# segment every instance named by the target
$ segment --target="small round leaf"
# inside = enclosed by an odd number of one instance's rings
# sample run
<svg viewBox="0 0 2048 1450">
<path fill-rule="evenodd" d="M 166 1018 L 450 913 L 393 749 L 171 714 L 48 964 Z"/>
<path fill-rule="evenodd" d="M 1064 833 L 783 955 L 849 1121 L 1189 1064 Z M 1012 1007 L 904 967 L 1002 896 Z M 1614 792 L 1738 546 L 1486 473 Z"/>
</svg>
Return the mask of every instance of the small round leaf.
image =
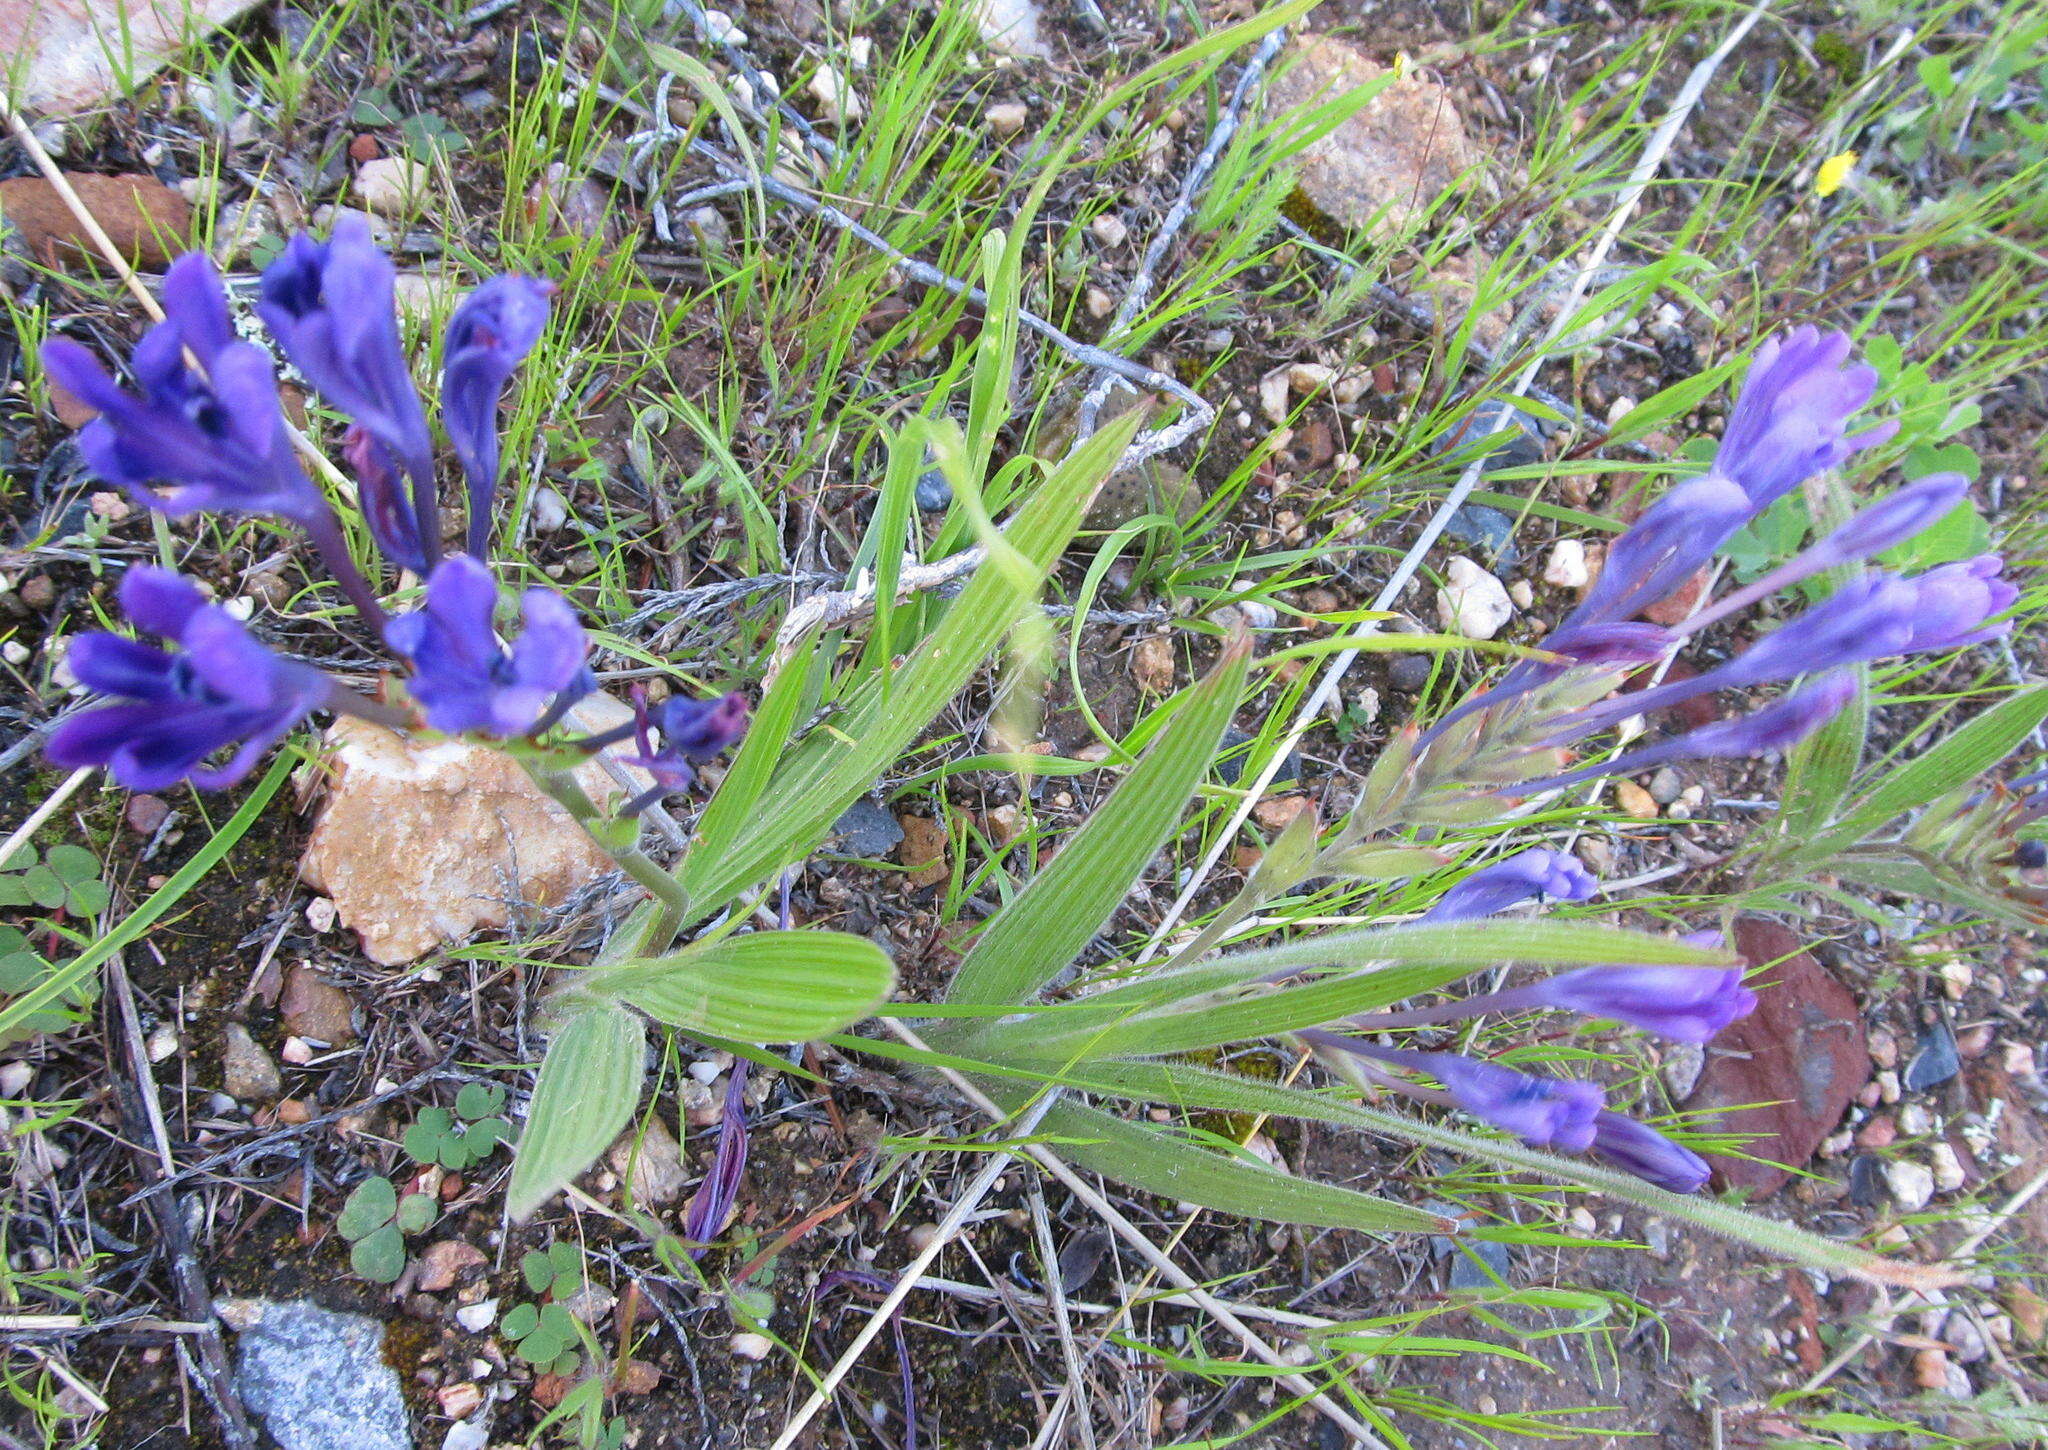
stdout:
<svg viewBox="0 0 2048 1450">
<path fill-rule="evenodd" d="M 351 1264 L 357 1274 L 374 1283 L 391 1283 L 398 1279 L 404 1270 L 406 1259 L 403 1238 L 396 1224 L 388 1224 L 355 1243 L 351 1251 Z"/>
</svg>

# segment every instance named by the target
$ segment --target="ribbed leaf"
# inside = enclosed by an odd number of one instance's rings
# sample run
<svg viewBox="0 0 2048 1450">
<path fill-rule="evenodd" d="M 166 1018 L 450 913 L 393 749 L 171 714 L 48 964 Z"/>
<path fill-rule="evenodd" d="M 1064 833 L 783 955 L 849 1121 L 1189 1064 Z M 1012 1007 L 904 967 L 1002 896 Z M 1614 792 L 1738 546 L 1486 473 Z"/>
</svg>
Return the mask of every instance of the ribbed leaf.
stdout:
<svg viewBox="0 0 2048 1450">
<path fill-rule="evenodd" d="M 1097 1062 L 1081 1070 L 1091 1091 L 1114 1090 L 1136 1101 L 1234 1113 L 1263 1113 L 1356 1127 L 1385 1137 L 1436 1148 L 1500 1167 L 1583 1186 L 1794 1261 L 1890 1284 L 1928 1288 L 1960 1278 L 1946 1269 L 1878 1258 L 1849 1245 L 1704 1197 L 1672 1194 L 1625 1173 L 1584 1160 L 1566 1158 L 1408 1116 L 1359 1106 L 1321 1094 L 1182 1065 Z M 1115 1178 L 1123 1175 L 1108 1162 L 1098 1170 Z"/>
<path fill-rule="evenodd" d="M 1071 1163 L 1141 1190 L 1241 1217 L 1327 1228 L 1347 1228 L 1375 1232 L 1448 1232 L 1456 1226 L 1442 1216 L 1315 1180 L 1298 1178 L 1258 1162 L 1228 1156 L 1152 1126 L 1126 1121 L 1096 1109 L 1060 1102 L 1041 1120 L 1041 1132 L 1063 1139 L 1052 1151 Z"/>
<path fill-rule="evenodd" d="M 1852 813 L 1806 849 L 1793 853 L 1792 861 L 1820 861 L 1907 812 L 1924 805 L 1964 781 L 1973 779 L 2006 757 L 2048 714 L 2048 687 L 2039 687 L 2013 695 L 1970 721 L 1910 762 L 1882 764 L 1873 788 Z"/>
<path fill-rule="evenodd" d="M 660 1021 L 686 1030 L 756 1043 L 805 1041 L 840 1029 L 870 1014 L 892 991 L 896 974 L 888 955 L 867 938 L 834 931 L 798 930 L 751 933 L 690 946 L 664 957 L 628 963 L 589 982 L 590 989 L 617 997 Z"/>
<path fill-rule="evenodd" d="M 1846 797 L 1865 750 L 1869 713 L 1866 671 L 1860 666 L 1856 669 L 1858 688 L 1850 703 L 1817 731 L 1786 754 L 1787 773 L 1778 816 L 1780 839 L 1795 847 L 1807 841 L 1837 813 Z"/>
<path fill-rule="evenodd" d="M 832 726 L 815 730 L 790 750 L 747 818 L 715 852 L 698 843 L 686 855 L 677 873 L 696 910 L 708 915 L 729 905 L 738 893 L 812 850 L 850 803 L 888 769 L 962 687 L 1033 601 L 1035 590 L 1078 526 L 1087 502 L 1127 443 L 1139 419 L 1133 414 L 1113 420 L 1059 465 L 1018 511 L 1003 536 L 1013 553 L 1029 562 L 1036 580 L 1025 588 L 1009 569 L 978 569 L 940 623 L 890 679 L 872 673 L 848 693 Z"/>
<path fill-rule="evenodd" d="M 644 1074 L 645 1028 L 638 1017 L 618 1005 L 584 998 L 577 1000 L 544 1056 L 507 1192 L 507 1211 L 514 1220 L 522 1220 L 597 1159 L 627 1123 L 638 1100 Z"/>
<path fill-rule="evenodd" d="M 1233 641 L 1209 675 L 1186 694 L 1165 733 L 1044 869 L 989 924 L 956 973 L 948 998 L 963 1003 L 1022 1003 L 1076 958 L 1122 903 L 1136 878 L 1175 830 L 1193 792 L 1214 759 L 1242 689 L 1249 653 L 1248 639 Z"/>
<path fill-rule="evenodd" d="M 1058 1020 L 995 1024 L 950 1035 L 962 1050 L 1033 1057 L 1167 1052 L 1257 1037 L 1384 1006 L 1456 980 L 1477 969 L 1517 962 L 1540 965 L 1634 964 L 1724 966 L 1736 963 L 1728 953 L 1692 947 L 1676 939 L 1580 922 L 1489 919 L 1462 923 L 1404 925 L 1331 933 L 1239 953 L 1113 987 L 1085 999 L 1090 1010 L 1059 1014 Z M 1379 970 L 1238 1002 L 1182 1006 L 1205 994 L 1254 983 L 1280 971 L 1374 966 Z M 1148 1024 L 1157 1024 L 1157 1037 L 1147 1036 Z"/>
</svg>

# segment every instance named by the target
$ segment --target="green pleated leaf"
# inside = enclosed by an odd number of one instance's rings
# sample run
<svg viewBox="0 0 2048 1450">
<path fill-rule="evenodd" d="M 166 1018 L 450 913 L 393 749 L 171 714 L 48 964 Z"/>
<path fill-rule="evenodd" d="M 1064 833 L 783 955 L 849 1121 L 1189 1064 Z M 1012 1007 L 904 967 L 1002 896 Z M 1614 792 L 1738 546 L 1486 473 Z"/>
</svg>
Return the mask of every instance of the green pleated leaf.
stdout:
<svg viewBox="0 0 2048 1450">
<path fill-rule="evenodd" d="M 597 1159 L 628 1122 L 638 1100 L 644 1073 L 645 1028 L 638 1017 L 614 1003 L 580 1000 L 559 1028 L 542 1063 L 507 1193 L 507 1209 L 513 1220 L 522 1220 Z"/>
<path fill-rule="evenodd" d="M 1228 647 L 1210 675 L 1186 693 L 1163 735 L 1042 871 L 991 921 L 958 969 L 948 996 L 955 1003 L 1022 1003 L 1070 963 L 1119 908 L 1141 871 L 1173 834 L 1196 787 L 1212 764 L 1242 690 L 1249 654 L 1249 640 L 1238 640 Z"/>
<path fill-rule="evenodd" d="M 1725 966 L 1737 963 L 1727 952 L 1696 948 L 1674 938 L 1581 922 L 1489 919 L 1471 922 L 1405 925 L 1322 934 L 1143 977 L 1089 996 L 1086 1009 L 1060 1013 L 1057 1020 L 994 1024 L 956 1035 L 954 1043 L 995 1054 L 1028 1057 L 1111 1056 L 1181 1051 L 1264 1036 L 1380 1008 L 1457 980 L 1473 971 L 1513 963 L 1567 966 L 1623 964 Z M 1206 995 L 1258 982 L 1276 972 L 1366 968 L 1378 969 L 1248 998 L 1218 1001 Z"/>
<path fill-rule="evenodd" d="M 1502 1168 L 1582 1186 L 1754 1247 L 1781 1258 L 1889 1284 L 1925 1288 L 1956 1282 L 1960 1276 L 1945 1268 L 1879 1258 L 1856 1247 L 1706 1197 L 1666 1192 L 1630 1175 L 1584 1159 L 1567 1158 L 1411 1116 L 1359 1106 L 1323 1093 L 1295 1089 L 1180 1064 L 1095 1062 L 1080 1071 L 1090 1091 L 1108 1092 L 1144 1103 L 1170 1103 L 1183 1108 L 1236 1113 L 1263 1113 L 1355 1127 L 1381 1136 L 1446 1151 Z M 1099 1168 L 1106 1176 L 1122 1177 L 1113 1163 Z"/>
<path fill-rule="evenodd" d="M 1442 1216 L 1330 1184 L 1296 1177 L 1253 1160 L 1228 1156 L 1152 1126 L 1127 1121 L 1093 1108 L 1060 1102 L 1041 1121 L 1041 1132 L 1063 1140 L 1053 1151 L 1071 1163 L 1138 1189 L 1241 1217 L 1327 1228 L 1347 1228 L 1375 1232 L 1451 1232 L 1457 1225 Z"/>
<path fill-rule="evenodd" d="M 1135 413 L 1111 421 L 1050 472 L 1001 533 L 1007 558 L 1028 564 L 1029 578 L 1012 568 L 984 566 L 976 571 L 939 624 L 892 675 L 871 673 L 845 695 L 830 728 L 815 729 L 786 752 L 771 777 L 754 795 L 742 821 L 724 813 L 714 850 L 701 839 L 687 852 L 676 874 L 697 911 L 707 916 L 729 905 L 739 893 L 813 850 L 848 806 L 899 760 L 909 745 L 960 690 L 1033 603 L 1047 573 L 1077 529 L 1088 502 L 1132 436 L 1139 420 Z"/>
<path fill-rule="evenodd" d="M 667 1024 L 691 1031 L 757 1043 L 805 1041 L 840 1029 L 872 1013 L 894 988 L 894 967 L 887 954 L 867 938 L 832 930 L 763 931 L 694 945 L 660 958 L 631 962 L 590 982 L 593 989 L 609 993 Z"/>
</svg>

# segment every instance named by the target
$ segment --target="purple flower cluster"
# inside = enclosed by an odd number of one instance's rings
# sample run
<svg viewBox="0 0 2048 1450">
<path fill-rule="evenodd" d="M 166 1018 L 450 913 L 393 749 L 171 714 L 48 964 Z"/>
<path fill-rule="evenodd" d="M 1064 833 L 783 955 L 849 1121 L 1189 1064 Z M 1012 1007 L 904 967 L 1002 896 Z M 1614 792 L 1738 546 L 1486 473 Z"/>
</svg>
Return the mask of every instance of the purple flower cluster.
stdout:
<svg viewBox="0 0 2048 1450">
<path fill-rule="evenodd" d="M 389 563 L 425 578 L 424 603 L 392 618 L 353 561 L 331 503 L 302 465 L 284 415 L 269 354 L 236 334 L 224 283 L 203 253 L 179 258 L 165 277 L 164 320 L 146 334 L 128 361 L 135 391 L 124 390 L 84 348 L 64 338 L 47 342 L 42 356 L 53 378 L 99 412 L 78 439 L 93 472 L 171 517 L 206 511 L 279 516 L 303 529 L 356 608 L 406 668 L 405 688 L 419 719 L 434 730 L 504 739 L 543 735 L 595 686 L 585 631 L 568 601 L 548 589 L 526 589 L 520 600 L 524 628 L 509 645 L 500 637 L 500 584 L 485 561 L 500 464 L 498 413 L 508 381 L 544 333 L 553 284 L 511 273 L 487 279 L 456 307 L 444 336 L 440 415 L 468 488 L 467 552 L 443 556 L 433 438 L 398 326 L 393 263 L 373 242 L 366 217 L 345 214 L 324 243 L 300 233 L 262 275 L 256 310 L 292 363 L 349 422 L 342 444 L 370 536 Z M 71 718 L 53 735 L 48 752 L 59 764 L 105 766 L 130 789 L 159 789 L 185 779 L 208 789 L 230 785 L 315 709 L 344 710 L 401 725 L 412 717 L 359 697 L 316 669 L 273 652 L 190 584 L 161 569 L 134 568 L 120 586 L 121 606 L 137 627 L 180 646 L 175 653 L 105 632 L 80 637 L 69 656 L 79 681 L 118 702 Z M 689 784 L 691 768 L 733 742 L 745 727 L 745 700 L 732 695 L 714 703 L 672 699 L 661 708 L 658 746 L 641 718 L 639 762 L 657 781 L 635 808 Z M 565 743 L 600 749 L 610 737 Z"/>
<path fill-rule="evenodd" d="M 1600 701 L 1626 671 L 1668 655 L 1690 635 L 1770 595 L 1830 569 L 1862 562 L 1913 537 L 1961 503 L 1969 485 L 1960 474 L 1940 474 L 1917 480 L 1864 510 L 1788 562 L 1669 629 L 1635 619 L 1691 579 L 1746 524 L 1804 480 L 1893 435 L 1890 422 L 1852 432 L 1850 420 L 1875 394 L 1875 371 L 1850 361 L 1847 337 L 1804 327 L 1762 345 L 1739 392 L 1710 470 L 1668 491 L 1610 545 L 1602 571 L 1585 597 L 1544 643 L 1561 662 L 1519 665 L 1438 722 L 1418 743 L 1426 750 L 1463 723 L 1465 744 L 1477 746 L 1481 716 L 1500 747 L 1487 762 L 1460 761 L 1452 774 L 1519 794 L 1685 759 L 1756 756 L 1788 748 L 1831 718 L 1854 694 L 1848 666 L 1901 655 L 1946 651 L 1998 637 L 2017 594 L 1995 554 L 1941 566 L 1913 576 L 1881 571 L 1863 575 L 1713 670 L 1635 694 Z M 1718 692 L 1785 682 L 1802 676 L 1813 682 L 1773 704 L 1589 766 L 1549 775 L 1530 752 L 1567 746 L 1631 717 Z M 1536 762 L 1533 771 L 1506 763 L 1516 754 Z"/>
</svg>

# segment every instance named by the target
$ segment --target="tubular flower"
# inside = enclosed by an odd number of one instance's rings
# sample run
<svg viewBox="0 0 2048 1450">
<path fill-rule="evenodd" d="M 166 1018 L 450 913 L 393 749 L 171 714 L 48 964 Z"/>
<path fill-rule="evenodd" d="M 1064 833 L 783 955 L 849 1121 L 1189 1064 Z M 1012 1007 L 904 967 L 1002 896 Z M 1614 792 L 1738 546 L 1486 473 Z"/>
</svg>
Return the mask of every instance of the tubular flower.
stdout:
<svg viewBox="0 0 2048 1450">
<path fill-rule="evenodd" d="M 628 760 L 648 773 L 668 792 L 683 790 L 695 779 L 694 766 L 710 760 L 740 739 L 746 729 L 749 706 L 745 696 L 734 691 L 711 701 L 674 697 L 640 716 L 638 727 L 640 754 Z M 660 746 L 655 746 L 645 727 L 650 720 L 660 736 Z"/>
<path fill-rule="evenodd" d="M 380 469 L 360 480 L 373 499 L 364 507 L 381 549 L 396 563 L 424 575 L 440 553 L 431 436 L 400 338 L 394 296 L 396 268 L 372 240 L 367 217 L 350 211 L 336 221 L 330 241 L 322 243 L 301 232 L 263 273 L 258 311 L 291 360 L 328 402 L 346 414 L 383 450 Z M 410 496 L 397 491 L 397 473 L 411 480 Z"/>
<path fill-rule="evenodd" d="M 326 516 L 322 496 L 300 467 L 287 436 L 273 369 L 263 349 L 235 338 L 220 277 L 203 253 L 180 257 L 165 276 L 165 320 L 149 330 L 134 350 L 130 365 L 140 396 L 121 389 L 87 350 L 66 338 L 46 342 L 41 355 L 53 379 L 102 415 L 80 430 L 77 444 L 94 474 L 127 490 L 137 501 L 176 517 L 202 510 L 279 515 L 303 523 Z"/>
<path fill-rule="evenodd" d="M 442 422 L 462 466 L 468 489 L 469 516 L 467 541 L 470 553 L 482 557 L 489 534 L 491 496 L 496 488 L 500 462 L 497 410 L 505 385 L 538 340 L 546 323 L 552 284 L 520 275 L 499 275 L 481 283 L 457 308 L 446 331 L 441 392 Z"/>
<path fill-rule="evenodd" d="M 158 790 L 186 779 L 205 789 L 224 788 L 242 779 L 265 752 L 314 710 L 334 702 L 338 690 L 323 673 L 274 654 L 222 609 L 207 603 L 197 588 L 167 570 L 138 565 L 123 579 L 119 597 L 125 613 L 143 630 L 179 644 L 177 654 L 109 633 L 90 633 L 78 639 L 67 657 L 80 682 L 122 702 L 78 714 L 57 727 L 48 744 L 49 759 L 64 767 L 105 766 L 123 786 L 140 791 Z M 224 765 L 207 769 L 205 760 L 228 748 L 234 752 Z"/>
<path fill-rule="evenodd" d="M 1887 422 L 1853 435 L 1847 432 L 1849 418 L 1869 402 L 1878 386 L 1877 372 L 1866 364 L 1845 365 L 1853 346 L 1847 335 L 1806 326 L 1770 339 L 1759 348 L 1736 399 L 1713 464 L 1713 472 L 1738 483 L 1759 512 L 1807 478 L 1838 465 L 1854 452 L 1887 440 L 1897 431 L 1897 422 Z"/>
<path fill-rule="evenodd" d="M 1594 1117 L 1604 1109 L 1604 1094 L 1593 1084 L 1538 1076 L 1450 1053 L 1403 1053 L 1409 1064 L 1437 1078 L 1461 1108 L 1490 1124 L 1513 1134 L 1532 1147 L 1550 1147 L 1573 1153 L 1586 1151 L 1594 1139 Z"/>
<path fill-rule="evenodd" d="M 1587 967 L 1544 979 L 1512 994 L 1525 997 L 1528 1004 L 1571 1010 L 1592 1017 L 1611 1018 L 1674 1041 L 1705 1043 L 1729 1024 L 1755 1010 L 1756 994 L 1742 985 L 1740 969 L 1647 966 Z M 1719 933 L 1696 933 L 1686 939 L 1697 945 L 1718 945 Z"/>
<path fill-rule="evenodd" d="M 1545 848 L 1535 848 L 1482 868 L 1450 888 L 1421 919 L 1433 923 L 1457 922 L 1493 915 L 1529 898 L 1541 896 L 1570 901 L 1586 900 L 1598 891 L 1598 882 L 1573 855 Z"/>
<path fill-rule="evenodd" d="M 466 555 L 454 555 L 436 567 L 429 581 L 424 608 L 393 620 L 386 634 L 392 648 L 406 658 L 414 672 L 408 686 L 430 727 L 451 734 L 474 732 L 503 738 L 526 734 L 539 724 L 552 701 L 589 692 L 592 684 L 584 663 L 589 643 L 571 605 L 549 590 L 533 588 L 522 595 L 525 629 L 509 651 L 499 641 L 492 624 L 498 589 L 488 569 Z"/>
<path fill-rule="evenodd" d="M 1623 1115 L 1603 1110 L 1595 1117 L 1591 1153 L 1613 1166 L 1675 1194 L 1694 1194 L 1705 1186 L 1710 1176 L 1710 1166 L 1696 1154 L 1649 1127 Z"/>
</svg>

